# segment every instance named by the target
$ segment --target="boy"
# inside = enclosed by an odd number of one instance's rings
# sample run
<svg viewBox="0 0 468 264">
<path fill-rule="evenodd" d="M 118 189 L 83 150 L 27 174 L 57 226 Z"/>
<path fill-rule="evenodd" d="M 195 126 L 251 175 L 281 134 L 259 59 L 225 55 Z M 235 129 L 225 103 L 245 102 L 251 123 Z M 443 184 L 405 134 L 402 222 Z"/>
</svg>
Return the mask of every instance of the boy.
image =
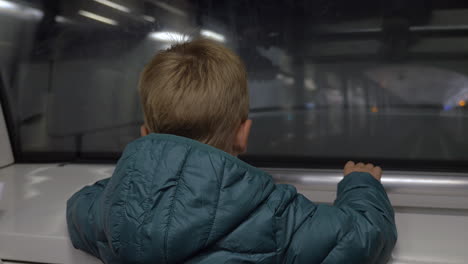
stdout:
<svg viewBox="0 0 468 264">
<path fill-rule="evenodd" d="M 117 165 L 113 176 L 84 188 L 72 196 L 67 203 L 67 218 L 69 234 L 74 246 L 99 258 L 105 263 L 325 263 L 386 263 L 397 240 L 393 209 L 380 182 L 381 169 L 370 164 L 349 162 L 345 167 L 345 177 L 338 187 L 337 197 L 334 206 L 314 204 L 296 191 L 291 185 L 275 185 L 270 175 L 239 160 L 235 156 L 245 151 L 251 123 L 248 119 L 248 95 L 246 71 L 240 59 L 228 49 L 214 42 L 202 39 L 176 45 L 156 55 L 142 73 L 139 88 L 145 119 L 141 132 L 143 137 L 128 145 Z"/>
</svg>

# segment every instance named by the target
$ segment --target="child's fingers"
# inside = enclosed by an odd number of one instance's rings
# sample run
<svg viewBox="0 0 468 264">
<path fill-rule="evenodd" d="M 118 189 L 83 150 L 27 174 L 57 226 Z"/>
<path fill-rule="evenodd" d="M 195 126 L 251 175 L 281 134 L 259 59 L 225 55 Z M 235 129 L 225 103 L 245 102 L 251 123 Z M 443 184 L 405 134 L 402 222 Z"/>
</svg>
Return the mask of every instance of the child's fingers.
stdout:
<svg viewBox="0 0 468 264">
<path fill-rule="evenodd" d="M 345 168 L 350 168 L 355 166 L 355 163 L 353 161 L 349 161 L 345 164 Z"/>
<path fill-rule="evenodd" d="M 382 174 L 382 170 L 381 167 L 377 166 L 372 169 L 372 173 L 376 179 L 380 180 Z"/>
<path fill-rule="evenodd" d="M 369 170 L 372 170 L 374 167 L 374 165 L 370 163 L 369 163 L 365 165 L 365 168 Z"/>
<path fill-rule="evenodd" d="M 377 166 L 375 167 L 374 167 L 372 171 L 375 173 L 380 174 L 382 173 L 382 171 L 381 167 Z"/>
<path fill-rule="evenodd" d="M 345 176 L 353 172 L 366 172 L 370 173 L 373 177 L 379 180 L 381 179 L 382 171 L 381 167 L 377 166 L 375 166 L 371 163 L 363 164 L 365 163 L 360 162 L 356 164 L 352 161 L 348 161 L 345 165 L 344 168 L 344 172 Z"/>
<path fill-rule="evenodd" d="M 353 161 L 349 161 L 345 164 L 344 169 L 344 174 L 347 175 L 352 172 L 353 168 L 355 167 L 355 163 Z"/>
</svg>

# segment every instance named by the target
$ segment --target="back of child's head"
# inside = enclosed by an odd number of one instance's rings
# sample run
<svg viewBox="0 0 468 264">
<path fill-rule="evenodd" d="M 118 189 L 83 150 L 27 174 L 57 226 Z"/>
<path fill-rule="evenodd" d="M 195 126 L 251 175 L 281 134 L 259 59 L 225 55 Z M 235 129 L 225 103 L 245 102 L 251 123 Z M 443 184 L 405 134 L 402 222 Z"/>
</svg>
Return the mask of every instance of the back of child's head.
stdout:
<svg viewBox="0 0 468 264">
<path fill-rule="evenodd" d="M 141 75 L 139 89 L 145 117 L 145 124 L 149 132 L 171 134 L 190 138 L 230 152 L 231 143 L 237 128 L 247 119 L 249 106 L 247 82 L 247 75 L 243 64 L 239 57 L 227 48 L 213 41 L 205 39 L 200 39 L 189 42 L 177 44 L 166 50 L 156 54 L 145 68 Z"/>
</svg>

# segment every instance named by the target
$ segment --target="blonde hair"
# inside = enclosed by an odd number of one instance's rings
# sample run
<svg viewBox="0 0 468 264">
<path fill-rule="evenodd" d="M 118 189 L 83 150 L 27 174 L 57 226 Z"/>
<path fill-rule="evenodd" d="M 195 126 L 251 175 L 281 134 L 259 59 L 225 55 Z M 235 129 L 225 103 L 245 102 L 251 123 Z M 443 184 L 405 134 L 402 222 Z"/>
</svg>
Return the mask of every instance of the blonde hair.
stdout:
<svg viewBox="0 0 468 264">
<path fill-rule="evenodd" d="M 170 48 L 156 54 L 143 70 L 140 79 L 139 90 L 147 128 L 150 132 L 170 134 L 191 138 L 224 150 L 230 153 L 235 132 L 248 116 L 249 103 L 246 70 L 240 58 L 229 49 L 213 41 L 205 39 L 199 39 L 193 41 L 174 45 Z"/>
</svg>

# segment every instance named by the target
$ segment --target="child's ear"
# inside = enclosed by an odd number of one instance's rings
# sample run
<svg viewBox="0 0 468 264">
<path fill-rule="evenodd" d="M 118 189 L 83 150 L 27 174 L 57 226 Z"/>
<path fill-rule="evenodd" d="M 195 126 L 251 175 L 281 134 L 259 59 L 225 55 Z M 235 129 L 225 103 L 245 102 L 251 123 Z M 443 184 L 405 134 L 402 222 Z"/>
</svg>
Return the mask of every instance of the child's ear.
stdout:
<svg viewBox="0 0 468 264">
<path fill-rule="evenodd" d="M 234 153 L 236 155 L 242 154 L 246 152 L 248 143 L 248 138 L 249 136 L 252 123 L 252 120 L 249 119 L 243 122 L 242 122 L 238 130 L 236 135 L 235 135 L 233 147 Z"/>
<path fill-rule="evenodd" d="M 140 128 L 140 133 L 142 137 L 143 137 L 149 134 L 149 132 L 145 124 L 143 124 Z"/>
</svg>

